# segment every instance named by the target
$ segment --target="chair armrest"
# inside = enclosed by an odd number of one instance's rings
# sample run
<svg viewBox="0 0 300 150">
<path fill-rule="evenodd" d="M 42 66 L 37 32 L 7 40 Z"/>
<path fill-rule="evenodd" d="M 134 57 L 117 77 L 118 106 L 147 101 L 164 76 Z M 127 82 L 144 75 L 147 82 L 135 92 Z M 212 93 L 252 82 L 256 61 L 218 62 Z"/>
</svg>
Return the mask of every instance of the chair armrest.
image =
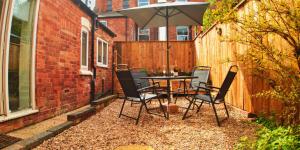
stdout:
<svg viewBox="0 0 300 150">
<path fill-rule="evenodd" d="M 197 91 L 198 93 L 200 89 L 205 89 L 203 90 L 211 91 L 213 89 L 201 86 L 195 86 L 197 87 Z"/>
<path fill-rule="evenodd" d="M 219 87 L 215 87 L 211 85 L 207 85 L 209 88 L 214 89 L 221 89 Z"/>
<path fill-rule="evenodd" d="M 157 88 L 156 87 L 155 85 L 151 85 L 153 86 L 144 87 L 137 90 L 139 92 L 145 91 L 145 90 L 153 88 Z"/>
</svg>

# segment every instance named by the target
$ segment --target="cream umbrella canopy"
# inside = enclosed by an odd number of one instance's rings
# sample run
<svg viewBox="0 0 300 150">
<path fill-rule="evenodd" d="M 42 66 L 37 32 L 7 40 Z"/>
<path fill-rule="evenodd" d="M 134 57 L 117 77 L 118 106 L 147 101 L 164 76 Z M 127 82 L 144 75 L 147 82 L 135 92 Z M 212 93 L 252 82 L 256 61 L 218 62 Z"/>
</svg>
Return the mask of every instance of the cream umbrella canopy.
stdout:
<svg viewBox="0 0 300 150">
<path fill-rule="evenodd" d="M 170 50 L 169 39 L 169 26 L 179 26 L 202 25 L 203 20 L 203 16 L 205 12 L 209 5 L 209 2 L 168 2 L 164 3 L 160 3 L 147 5 L 125 9 L 118 11 L 117 12 L 126 16 L 134 20 L 137 25 L 142 28 L 149 27 L 161 27 L 166 26 L 167 48 L 167 75 L 171 74 L 170 73 L 169 50 Z"/>
<path fill-rule="evenodd" d="M 166 26 L 167 50 L 167 76 L 170 76 L 170 60 L 169 56 L 170 51 L 169 36 L 169 26 L 183 26 L 198 25 L 202 25 L 203 21 L 203 16 L 205 12 L 209 5 L 209 2 L 168 2 L 164 3 L 159 3 L 130 8 L 117 11 L 117 12 L 130 18 L 134 20 L 137 25 L 142 28 L 149 27 L 161 27 Z M 170 80 L 167 80 L 167 88 L 168 98 L 170 101 Z"/>
</svg>

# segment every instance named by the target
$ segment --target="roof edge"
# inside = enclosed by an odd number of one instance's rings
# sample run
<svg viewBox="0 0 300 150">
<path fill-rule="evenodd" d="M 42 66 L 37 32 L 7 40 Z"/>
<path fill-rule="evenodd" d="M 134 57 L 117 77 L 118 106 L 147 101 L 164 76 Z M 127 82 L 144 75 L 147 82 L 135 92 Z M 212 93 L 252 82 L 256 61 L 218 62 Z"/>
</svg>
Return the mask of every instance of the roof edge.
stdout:
<svg viewBox="0 0 300 150">
<path fill-rule="evenodd" d="M 102 29 L 112 37 L 115 38 L 113 37 L 117 37 L 117 36 L 114 32 L 104 25 L 97 20 L 96 21 L 96 25 L 97 29 L 99 27 Z"/>
</svg>

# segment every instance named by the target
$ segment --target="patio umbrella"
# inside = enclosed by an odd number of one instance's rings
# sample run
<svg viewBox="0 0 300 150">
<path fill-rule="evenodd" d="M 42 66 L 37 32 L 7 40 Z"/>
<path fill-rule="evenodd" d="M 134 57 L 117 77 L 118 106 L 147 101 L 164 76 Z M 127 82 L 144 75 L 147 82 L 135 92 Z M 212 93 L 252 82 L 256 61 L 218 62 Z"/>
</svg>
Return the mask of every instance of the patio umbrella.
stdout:
<svg viewBox="0 0 300 150">
<path fill-rule="evenodd" d="M 126 16 L 134 20 L 138 26 L 143 28 L 148 27 L 159 27 L 166 26 L 167 46 L 167 75 L 170 75 L 170 67 L 169 52 L 170 48 L 169 41 L 169 26 L 179 26 L 202 25 L 203 20 L 203 16 L 209 4 L 208 2 L 168 2 L 164 3 L 159 3 L 130 8 L 121 10 L 117 12 Z"/>
</svg>

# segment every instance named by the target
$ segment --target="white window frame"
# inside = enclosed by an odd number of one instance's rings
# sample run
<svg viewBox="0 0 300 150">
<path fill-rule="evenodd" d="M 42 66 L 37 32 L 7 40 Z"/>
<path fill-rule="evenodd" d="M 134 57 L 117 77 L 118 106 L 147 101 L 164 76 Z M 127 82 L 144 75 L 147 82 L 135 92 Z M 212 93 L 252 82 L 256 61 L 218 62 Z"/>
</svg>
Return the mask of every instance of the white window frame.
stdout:
<svg viewBox="0 0 300 150">
<path fill-rule="evenodd" d="M 2 61 L 3 63 L 3 72 L 0 84 L 1 88 L 0 89 L 0 100 L 2 107 L 0 107 L 2 114 L 0 112 L 0 122 L 4 122 L 10 120 L 18 118 L 39 112 L 39 111 L 36 106 L 35 95 L 35 89 L 36 57 L 36 39 L 37 35 L 38 17 L 40 5 L 40 0 L 36 0 L 36 9 L 34 13 L 34 16 L 33 33 L 32 40 L 33 38 L 32 47 L 32 53 L 31 74 L 30 76 L 31 80 L 31 88 L 30 94 L 31 100 L 31 108 L 15 112 L 11 112 L 9 109 L 9 95 L 8 88 L 9 90 L 8 83 L 8 74 L 9 48 L 11 32 L 12 18 L 15 1 L 16 0 L 11 0 L 13 1 L 6 1 L 4 10 L 5 9 L 6 10 L 4 15 L 5 17 L 1 19 L 3 19 L 4 23 L 1 29 L 0 28 L 1 32 L 0 51 L 3 51 L 4 53 L 1 52 L 0 61 L 0 65 L 2 68 Z"/>
<path fill-rule="evenodd" d="M 80 70 L 87 71 L 88 69 L 88 61 L 89 63 L 88 58 L 89 54 L 88 56 L 89 40 L 89 30 L 84 27 L 82 27 L 81 32 L 81 38 L 79 39 L 81 39 L 80 43 L 81 41 L 80 56 Z M 87 36 L 87 39 L 86 43 L 87 41 L 86 49 L 87 53 L 86 51 L 86 65 L 81 64 L 83 63 L 82 56 L 82 51 L 83 45 L 82 40 L 83 32 L 85 32 Z"/>
<path fill-rule="evenodd" d="M 100 20 L 99 22 L 103 24 L 104 26 L 108 27 L 107 21 L 105 20 Z"/>
<path fill-rule="evenodd" d="M 150 28 L 141 29 L 144 30 L 148 30 L 148 34 L 140 34 L 140 32 L 141 28 L 138 28 L 138 41 L 140 41 L 140 35 L 148 35 L 149 36 L 149 40 L 142 40 L 145 41 L 150 41 Z"/>
<path fill-rule="evenodd" d="M 187 41 L 185 40 L 180 40 L 179 38 L 180 36 L 184 36 L 187 37 L 187 40 L 191 40 L 189 38 L 189 31 L 190 33 L 189 28 L 188 26 L 177 26 L 176 29 L 176 37 L 177 41 Z M 178 35 L 178 28 L 186 28 L 187 30 L 187 35 Z"/>
<path fill-rule="evenodd" d="M 98 37 L 97 40 L 97 56 L 96 54 L 97 62 L 97 66 L 102 67 L 103 67 L 107 68 L 109 63 L 108 57 L 109 53 L 108 55 L 109 46 L 108 42 Z M 105 52 L 103 45 L 104 43 L 107 44 L 106 53 L 106 64 L 102 63 L 105 61 L 103 61 L 104 55 L 103 57 L 104 53 L 104 50 Z M 102 55 L 101 62 L 100 61 L 98 58 L 99 50 L 99 42 L 101 42 L 101 48 L 102 46 L 101 51 Z"/>
<path fill-rule="evenodd" d="M 189 0 L 176 0 L 176 2 L 187 2 Z"/>
<path fill-rule="evenodd" d="M 147 0 L 147 3 L 146 2 L 140 2 L 140 0 L 137 1 L 138 2 L 138 6 L 145 6 L 145 5 L 149 5 L 149 0 Z M 144 3 L 144 4 L 143 3 Z M 142 5 L 143 4 L 143 5 Z"/>
</svg>

